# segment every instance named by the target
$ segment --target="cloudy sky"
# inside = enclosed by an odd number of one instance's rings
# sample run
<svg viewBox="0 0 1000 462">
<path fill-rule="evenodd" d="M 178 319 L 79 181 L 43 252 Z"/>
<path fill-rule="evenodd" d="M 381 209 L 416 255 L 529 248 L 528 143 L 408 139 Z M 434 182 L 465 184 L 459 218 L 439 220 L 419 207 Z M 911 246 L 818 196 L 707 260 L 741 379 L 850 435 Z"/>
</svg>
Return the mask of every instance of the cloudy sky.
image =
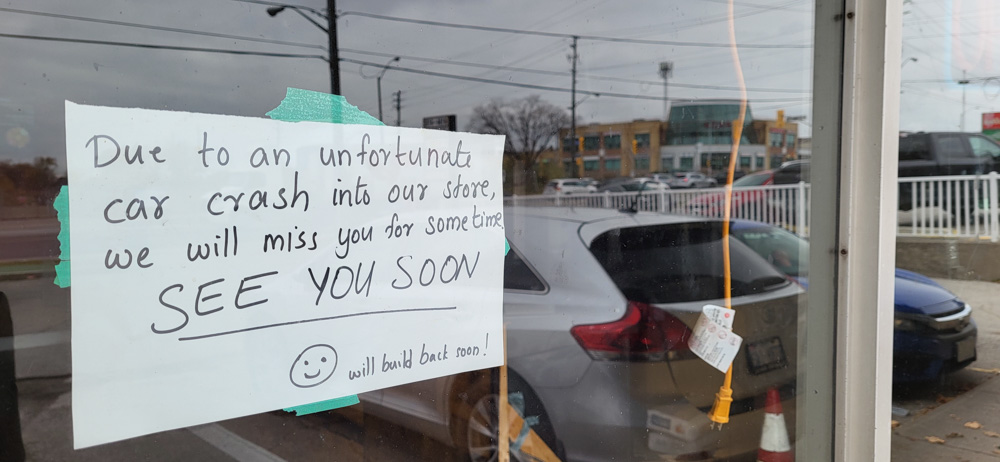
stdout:
<svg viewBox="0 0 1000 462">
<path fill-rule="evenodd" d="M 663 118 L 663 85 L 658 63 L 669 60 L 675 66 L 666 89 L 671 100 L 734 98 L 738 84 L 728 40 L 725 0 L 664 0 L 625 2 L 583 1 L 441 1 L 341 0 L 337 2 L 342 91 L 349 101 L 377 116 L 376 76 L 384 64 L 399 55 L 382 79 L 382 103 L 385 122 L 396 123 L 393 92 L 402 91 L 401 123 L 405 126 L 419 126 L 423 117 L 456 113 L 460 129 L 467 125 L 472 108 L 493 98 L 516 98 L 536 94 L 561 107 L 571 106 L 570 47 L 572 34 L 579 36 L 578 117 L 582 123 Z M 102 105 L 260 116 L 279 102 L 288 86 L 329 92 L 325 33 L 289 9 L 272 18 L 257 0 L 179 0 L 168 2 L 112 0 L 4 0 L 0 6 L 0 84 L 0 128 L 6 134 L 0 146 L 0 160 L 28 160 L 39 155 L 63 158 L 63 100 Z M 1000 6 L 991 0 L 905 0 L 903 63 L 902 128 L 909 130 L 958 130 L 964 91 L 966 98 L 966 131 L 978 130 L 980 113 L 999 109 L 1000 81 L 989 78 L 1000 73 L 996 35 L 1000 21 Z M 739 54 L 755 118 L 773 118 L 779 108 L 790 116 L 810 116 L 812 9 L 811 0 L 736 0 L 735 17 Z M 141 48 L 78 42 L 82 40 L 297 55 L 279 57 Z M 490 31 L 442 26 L 431 22 L 513 29 L 521 32 Z M 322 0 L 294 0 L 289 3 L 317 9 L 327 6 Z M 957 84 L 964 69 L 970 84 Z"/>
</svg>

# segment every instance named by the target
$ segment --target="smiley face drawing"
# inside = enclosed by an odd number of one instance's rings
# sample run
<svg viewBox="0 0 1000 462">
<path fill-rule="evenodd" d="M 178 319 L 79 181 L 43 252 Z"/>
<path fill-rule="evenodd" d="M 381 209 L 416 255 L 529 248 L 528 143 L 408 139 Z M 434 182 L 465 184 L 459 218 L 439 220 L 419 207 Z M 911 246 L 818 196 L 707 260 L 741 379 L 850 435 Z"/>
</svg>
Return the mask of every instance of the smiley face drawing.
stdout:
<svg viewBox="0 0 1000 462">
<path fill-rule="evenodd" d="M 289 375 L 290 380 L 293 385 L 300 388 L 309 388 L 317 386 L 323 383 L 331 377 L 337 366 L 338 358 L 336 350 L 328 344 L 317 344 L 308 347 L 298 355 L 292 365 Z"/>
</svg>

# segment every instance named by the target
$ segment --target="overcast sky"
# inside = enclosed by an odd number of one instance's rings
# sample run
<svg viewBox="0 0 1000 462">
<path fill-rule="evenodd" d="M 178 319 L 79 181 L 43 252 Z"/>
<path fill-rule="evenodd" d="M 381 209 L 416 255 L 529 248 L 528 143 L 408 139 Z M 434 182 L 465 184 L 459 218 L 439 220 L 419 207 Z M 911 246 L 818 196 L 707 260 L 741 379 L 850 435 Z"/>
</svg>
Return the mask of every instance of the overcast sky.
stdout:
<svg viewBox="0 0 1000 462">
<path fill-rule="evenodd" d="M 394 56 L 402 58 L 382 78 L 382 103 L 385 122 L 396 123 L 392 93 L 402 91 L 402 126 L 419 126 L 423 117 L 456 113 L 460 129 L 467 125 L 472 108 L 493 98 L 518 98 L 534 94 L 562 107 L 570 106 L 570 79 L 570 38 L 462 29 L 365 17 L 354 13 L 372 13 L 390 17 L 576 35 L 678 42 L 673 44 L 635 44 L 580 38 L 578 90 L 605 94 L 599 97 L 578 95 L 578 119 L 583 123 L 662 118 L 664 86 L 658 71 L 660 61 L 671 61 L 675 68 L 667 83 L 671 100 L 736 98 L 738 82 L 729 48 L 712 46 L 728 42 L 725 0 L 661 0 L 636 2 L 570 1 L 339 1 L 338 35 L 341 58 L 374 64 L 341 63 L 342 90 L 347 99 L 375 116 L 378 112 L 375 74 Z M 0 160 L 28 160 L 39 155 L 63 158 L 63 100 L 99 105 L 153 108 L 262 117 L 282 99 L 286 87 L 330 91 L 327 63 L 315 57 L 285 58 L 149 49 L 0 37 L 0 127 L 5 133 Z M 176 0 L 171 2 L 92 0 L 53 1 L 7 0 L 0 3 L 0 33 L 5 34 L 325 56 L 326 34 L 291 10 L 270 18 L 264 5 L 231 0 Z M 966 94 L 966 131 L 978 130 L 981 112 L 1000 111 L 1000 81 L 987 79 L 1000 73 L 998 40 L 1000 5 L 991 0 L 905 0 L 901 129 L 910 130 L 958 130 L 964 90 Z M 812 1 L 808 0 L 736 0 L 736 34 L 753 116 L 772 119 L 779 108 L 790 116 L 811 114 Z M 534 89 L 424 75 L 419 71 L 550 88 Z M 182 29 L 169 31 L 84 21 L 78 18 Z M 298 0 L 289 3 L 323 9 L 326 2 Z M 75 19 L 35 15 L 23 11 L 61 14 Z M 298 45 L 254 42 L 243 38 L 290 42 Z M 233 37 L 208 37 L 191 32 L 221 33 Z M 956 83 L 966 69 L 969 85 Z M 24 127 L 11 136 L 10 127 Z M 808 136 L 808 118 L 802 132 Z"/>
</svg>

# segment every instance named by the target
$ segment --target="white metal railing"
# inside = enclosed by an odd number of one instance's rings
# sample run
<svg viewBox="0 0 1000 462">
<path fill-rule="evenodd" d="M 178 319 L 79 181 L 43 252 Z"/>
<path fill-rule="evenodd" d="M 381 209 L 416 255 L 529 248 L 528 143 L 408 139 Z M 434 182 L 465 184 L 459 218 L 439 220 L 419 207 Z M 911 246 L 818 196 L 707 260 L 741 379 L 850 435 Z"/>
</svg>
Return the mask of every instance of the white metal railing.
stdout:
<svg viewBox="0 0 1000 462">
<path fill-rule="evenodd" d="M 994 242 L 1000 241 L 1000 228 L 998 224 L 998 181 L 1000 177 L 995 171 L 985 175 L 945 176 L 900 178 L 898 224 L 898 236 L 933 236 L 987 238 Z"/>
<path fill-rule="evenodd" d="M 505 198 L 505 205 L 512 206 L 537 207 L 546 206 L 604 208 L 621 209 L 634 207 L 639 211 L 646 211 L 714 217 L 721 218 L 724 214 L 724 188 L 670 190 L 634 192 L 602 192 L 589 194 L 514 196 Z M 807 237 L 809 185 L 805 183 L 787 185 L 733 188 L 732 217 L 763 222 L 783 227 L 802 236 Z"/>
<path fill-rule="evenodd" d="M 1000 177 L 995 171 L 985 175 L 899 178 L 898 236 L 963 237 L 989 239 L 995 242 L 1000 241 L 1000 204 L 998 200 Z M 637 210 L 722 218 L 724 188 L 706 189 L 603 193 L 560 195 L 515 196 L 505 198 L 505 205 L 532 207 L 545 206 L 606 208 L 620 209 L 634 206 Z M 733 188 L 732 217 L 763 222 L 783 227 L 804 237 L 808 235 L 810 185 L 801 183 L 788 185 Z"/>
</svg>

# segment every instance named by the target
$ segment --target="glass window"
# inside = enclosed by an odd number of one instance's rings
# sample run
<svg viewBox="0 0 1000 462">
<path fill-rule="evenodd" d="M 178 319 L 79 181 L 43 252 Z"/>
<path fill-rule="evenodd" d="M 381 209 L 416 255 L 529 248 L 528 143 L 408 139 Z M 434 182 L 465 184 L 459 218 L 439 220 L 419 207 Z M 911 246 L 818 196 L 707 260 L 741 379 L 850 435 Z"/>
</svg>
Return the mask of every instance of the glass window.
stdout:
<svg viewBox="0 0 1000 462">
<path fill-rule="evenodd" d="M 939 135 L 934 137 L 935 149 L 942 157 L 949 158 L 962 158 L 971 157 L 966 145 L 965 137 L 958 135 L 944 134 L 946 135 Z"/>
<path fill-rule="evenodd" d="M 562 148 L 563 152 L 574 152 L 572 151 L 577 148 L 578 142 L 572 138 L 564 138 L 562 141 Z"/>
<path fill-rule="evenodd" d="M 736 142 L 739 170 L 761 169 L 774 147 L 812 136 L 805 122 L 793 133 L 768 133 L 775 123 L 752 115 L 827 113 L 851 101 L 813 103 L 813 95 L 834 90 L 813 84 L 815 47 L 838 39 L 814 34 L 815 1 L 735 1 L 731 13 L 724 1 L 625 3 L 471 2 L 329 0 L 265 1 L 8 0 L 0 23 L 0 228 L 0 337 L 0 459 L 49 460 L 505 460 L 603 460 L 747 460 L 763 449 L 793 458 L 792 448 L 761 448 L 762 434 L 796 445 L 813 422 L 834 419 L 804 411 L 802 352 L 821 349 L 801 330 L 810 308 L 806 293 L 809 260 L 802 254 L 812 218 L 832 211 L 801 209 L 812 189 L 759 187 L 733 194 L 732 227 L 724 226 L 720 185 Z M 60 254 L 59 232 L 69 226 L 52 205 L 64 185 L 73 211 L 72 258 Z M 715 344 L 732 356 L 713 359 L 703 315 L 720 314 L 714 335 L 743 342 Z M 658 167 L 698 173 L 649 181 L 652 156 L 668 156 Z M 87 396 L 112 400 L 145 390 L 160 398 L 104 407 Z M 110 123 L 115 110 L 134 111 L 138 131 Z M 68 263 L 74 265 L 71 289 L 52 284 Z M 761 186 L 771 177 L 747 175 L 735 184 Z M 100 115 L 72 122 L 83 105 Z M 80 345 L 102 354 L 81 363 Z M 107 127 L 83 138 L 75 127 Z M 114 250 L 136 261 L 111 263 Z M 731 392 L 729 411 L 713 404 Z M 146 348 L 148 338 L 163 340 L 164 349 Z M 986 69 L 972 81 L 990 88 Z M 179 387 L 164 387 L 163 376 L 176 376 Z M 184 125 L 205 115 L 218 123 Z M 197 219 L 176 219 L 181 210 L 193 210 Z M 117 159 L 98 167 L 101 153 Z"/>
<path fill-rule="evenodd" d="M 637 170 L 647 171 L 649 170 L 650 160 L 646 155 L 641 157 L 635 157 L 635 166 Z"/>
<path fill-rule="evenodd" d="M 680 160 L 680 169 L 683 170 L 690 170 L 694 168 L 694 159 L 691 157 L 682 157 Z"/>
<path fill-rule="evenodd" d="M 899 141 L 899 161 L 926 160 L 932 160 L 929 143 L 927 135 L 909 135 L 907 136 L 900 136 Z"/>
<path fill-rule="evenodd" d="M 538 275 L 534 272 L 513 248 L 506 254 L 504 265 L 504 288 L 514 290 L 530 291 L 541 292 L 546 290 L 545 284 L 539 279 Z"/>
<path fill-rule="evenodd" d="M 723 283 L 723 263 L 721 258 L 705 257 L 715 255 L 721 256 L 722 234 L 721 224 L 694 224 L 616 229 L 595 239 L 590 248 L 594 255 L 629 300 L 644 303 L 673 303 L 719 299 L 724 298 Z M 764 263 L 745 247 L 732 243 L 734 276 L 739 275 L 733 282 L 734 295 L 755 295 L 777 290 L 787 286 L 789 282 L 771 266 Z"/>
<path fill-rule="evenodd" d="M 983 157 L 993 159 L 1000 159 L 1000 146 L 998 146 L 996 142 L 985 137 L 977 135 L 969 136 L 969 143 L 974 157 Z"/>
</svg>

